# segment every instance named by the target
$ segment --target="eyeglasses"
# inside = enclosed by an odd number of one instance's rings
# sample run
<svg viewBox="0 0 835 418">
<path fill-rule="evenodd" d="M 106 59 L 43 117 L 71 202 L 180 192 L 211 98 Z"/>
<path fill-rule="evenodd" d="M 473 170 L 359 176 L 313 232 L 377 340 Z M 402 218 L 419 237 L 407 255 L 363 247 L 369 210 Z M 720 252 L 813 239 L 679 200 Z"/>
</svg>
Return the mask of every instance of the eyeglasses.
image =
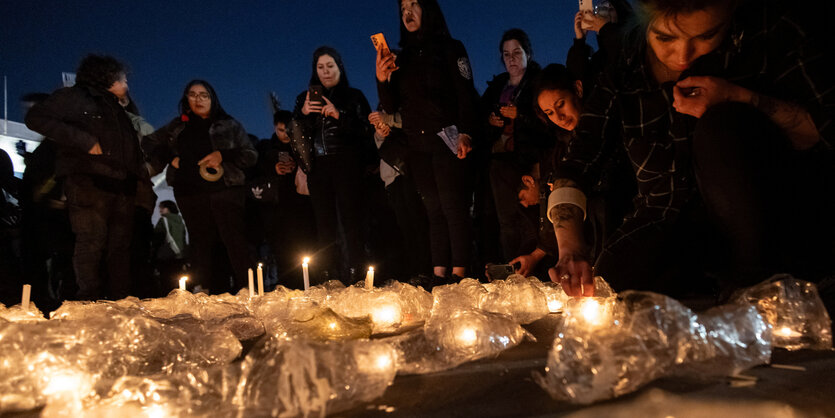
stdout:
<svg viewBox="0 0 835 418">
<path fill-rule="evenodd" d="M 200 99 L 204 100 L 208 100 L 210 97 L 209 93 L 205 92 L 200 92 L 202 93 L 188 93 L 188 98 L 191 99 L 196 100 Z"/>
</svg>

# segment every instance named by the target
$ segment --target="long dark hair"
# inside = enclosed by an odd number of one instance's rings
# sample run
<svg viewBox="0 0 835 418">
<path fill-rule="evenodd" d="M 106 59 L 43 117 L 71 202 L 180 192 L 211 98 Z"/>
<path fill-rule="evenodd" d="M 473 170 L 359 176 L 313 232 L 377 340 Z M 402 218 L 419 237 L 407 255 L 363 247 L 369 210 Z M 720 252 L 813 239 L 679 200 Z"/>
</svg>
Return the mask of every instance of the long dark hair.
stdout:
<svg viewBox="0 0 835 418">
<path fill-rule="evenodd" d="M 552 124 L 547 116 L 543 113 L 538 104 L 538 98 L 541 93 L 546 90 L 560 90 L 569 91 L 576 95 L 577 93 L 576 80 L 563 64 L 549 64 L 539 72 L 534 82 L 532 91 L 533 95 L 533 107 L 538 118 L 547 124 Z"/>
<path fill-rule="evenodd" d="M 337 86 L 350 86 L 341 56 L 335 48 L 328 46 L 320 46 L 313 52 L 312 68 L 312 72 L 309 85 L 322 85 L 317 72 L 317 64 L 320 57 L 327 54 L 333 58 L 340 72 L 340 78 Z"/>
<path fill-rule="evenodd" d="M 181 115 L 189 114 L 192 113 L 188 101 L 188 96 L 190 88 L 196 85 L 201 85 L 206 88 L 210 96 L 211 102 L 210 115 L 210 119 L 216 119 L 228 117 L 228 115 L 222 107 L 215 91 L 211 84 L 204 80 L 194 79 L 189 82 L 185 87 L 179 104 L 179 111 Z"/>
<path fill-rule="evenodd" d="M 403 23 L 401 6 L 402 0 L 397 0 L 398 14 L 400 21 L 400 38 L 399 45 L 402 47 L 407 44 L 419 42 L 423 40 L 433 40 L 451 38 L 446 21 L 439 5 L 436 0 L 418 0 L 417 2 L 421 7 L 422 13 L 420 29 L 413 33 L 408 31 Z"/>
<path fill-rule="evenodd" d="M 636 0 L 635 4 L 639 21 L 642 25 L 647 26 L 654 20 L 660 17 L 670 17 L 685 13 L 690 13 L 706 9 L 715 6 L 721 7 L 731 12 L 735 10 L 739 4 L 740 0 Z M 621 10 L 616 9 L 620 15 Z"/>
</svg>

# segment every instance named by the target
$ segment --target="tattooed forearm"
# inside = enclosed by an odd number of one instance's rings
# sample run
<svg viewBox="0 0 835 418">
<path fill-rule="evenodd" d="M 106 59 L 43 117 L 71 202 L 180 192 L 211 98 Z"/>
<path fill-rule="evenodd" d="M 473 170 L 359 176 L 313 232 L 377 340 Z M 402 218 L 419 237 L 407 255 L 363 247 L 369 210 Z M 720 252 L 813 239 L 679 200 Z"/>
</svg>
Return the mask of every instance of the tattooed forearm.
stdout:
<svg viewBox="0 0 835 418">
<path fill-rule="evenodd" d="M 777 99 L 762 95 L 754 92 L 751 96 L 750 104 L 765 114 L 784 131 L 795 147 L 801 149 L 806 149 L 815 145 L 820 139 L 820 135 L 810 114 L 804 109 L 797 105 Z"/>
<path fill-rule="evenodd" d="M 566 228 L 569 223 L 576 222 L 582 222 L 583 217 L 583 213 L 582 209 L 575 205 L 571 204 L 560 204 L 551 209 L 551 213 L 554 223 L 553 225 L 555 229 Z"/>
</svg>

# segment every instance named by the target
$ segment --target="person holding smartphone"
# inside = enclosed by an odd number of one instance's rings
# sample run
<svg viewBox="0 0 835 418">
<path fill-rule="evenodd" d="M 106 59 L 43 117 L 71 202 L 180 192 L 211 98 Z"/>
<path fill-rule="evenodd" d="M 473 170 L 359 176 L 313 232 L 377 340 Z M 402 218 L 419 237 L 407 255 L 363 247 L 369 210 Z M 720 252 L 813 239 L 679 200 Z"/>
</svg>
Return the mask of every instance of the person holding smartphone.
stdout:
<svg viewBox="0 0 835 418">
<path fill-rule="evenodd" d="M 350 86 L 341 56 L 334 48 L 323 46 L 314 51 L 312 63 L 312 73 L 308 89 L 297 97 L 293 118 L 304 135 L 296 135 L 310 142 L 303 145 L 309 149 L 313 158 L 308 178 L 308 183 L 315 216 L 320 249 L 315 265 L 325 274 L 319 276 L 319 282 L 336 279 L 346 284 L 351 284 L 364 277 L 362 222 L 363 183 L 365 150 L 373 148 L 371 126 L 366 122 L 371 108 L 362 92 Z"/>
<path fill-rule="evenodd" d="M 452 279 L 456 281 L 465 276 L 470 259 L 471 225 L 469 210 L 471 200 L 467 156 L 472 149 L 472 137 L 478 128 L 476 97 L 468 55 L 462 43 L 450 36 L 444 17 L 436 0 L 401 0 L 399 4 L 401 53 L 395 55 L 378 49 L 376 63 L 376 73 L 379 97 L 382 110 L 390 114 L 400 113 L 410 152 L 408 164 L 412 169 L 416 185 L 422 197 L 430 223 L 430 235 L 433 270 L 437 283 L 447 275 L 448 268 L 452 266 Z M 453 151 L 439 133 L 453 132 L 452 127 L 458 132 L 451 140 L 456 146 Z"/>
<path fill-rule="evenodd" d="M 493 77 L 481 98 L 482 116 L 485 126 L 486 139 L 491 145 L 491 156 L 487 167 L 496 215 L 498 219 L 503 262 L 534 250 L 536 240 L 536 212 L 522 208 L 516 203 L 517 186 L 524 167 L 536 161 L 552 140 L 545 130 L 544 123 L 537 119 L 533 106 L 532 90 L 533 82 L 540 70 L 539 64 L 533 60 L 533 50 L 527 34 L 519 28 L 506 30 L 499 43 L 498 49 L 506 71 Z"/>
<path fill-rule="evenodd" d="M 582 81 L 589 92 L 594 85 L 595 78 L 606 66 L 615 64 L 620 53 L 624 33 L 634 22 L 634 12 L 628 0 L 606 0 L 597 5 L 593 10 L 579 10 L 574 19 L 574 28 L 575 38 L 573 44 L 568 51 L 565 64 L 575 79 Z M 587 41 L 589 31 L 597 33 L 598 50 L 594 51 Z M 581 0 L 590 4 L 592 0 Z"/>
</svg>

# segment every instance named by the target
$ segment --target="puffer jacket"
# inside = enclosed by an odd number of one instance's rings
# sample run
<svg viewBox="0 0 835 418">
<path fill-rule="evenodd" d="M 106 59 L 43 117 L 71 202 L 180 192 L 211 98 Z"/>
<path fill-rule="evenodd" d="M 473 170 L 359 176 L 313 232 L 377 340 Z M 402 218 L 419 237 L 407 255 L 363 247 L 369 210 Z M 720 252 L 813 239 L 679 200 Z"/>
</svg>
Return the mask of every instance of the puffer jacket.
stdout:
<svg viewBox="0 0 835 418">
<path fill-rule="evenodd" d="M 131 120 L 112 93 L 83 85 L 77 85 L 72 87 L 59 89 L 47 99 L 33 107 L 25 117 L 26 126 L 58 144 L 58 154 L 56 164 L 56 176 L 61 177 L 77 174 L 86 174 L 105 177 L 118 180 L 147 176 L 144 166 L 137 133 L 134 129 Z M 92 155 L 87 152 L 97 143 L 101 146 L 102 155 Z"/>
<path fill-rule="evenodd" d="M 222 178 L 226 186 L 236 186 L 245 184 L 244 169 L 255 165 L 258 155 L 244 128 L 237 120 L 227 116 L 218 119 L 213 122 L 209 130 L 209 136 L 213 150 L 220 151 L 223 157 L 221 164 L 224 171 Z M 166 181 L 170 184 L 174 184 L 173 178 L 178 170 L 169 164 L 177 155 L 177 142 L 179 136 L 185 128 L 188 118 L 197 116 L 182 115 L 176 118 L 152 134 L 144 137 L 142 141 L 142 148 L 154 174 L 161 172 L 167 164 Z"/>
<path fill-rule="evenodd" d="M 370 112 L 370 107 L 364 95 L 360 90 L 340 84 L 325 92 L 325 96 L 332 102 L 341 115 L 338 120 L 331 117 L 323 117 L 320 113 L 303 114 L 302 110 L 306 98 L 307 90 L 297 96 L 294 114 L 294 119 L 305 132 L 304 137 L 313 141 L 305 146 L 312 149 L 312 154 L 317 156 L 343 154 L 350 152 L 364 152 L 371 142 L 371 127 L 367 119 Z"/>
</svg>

